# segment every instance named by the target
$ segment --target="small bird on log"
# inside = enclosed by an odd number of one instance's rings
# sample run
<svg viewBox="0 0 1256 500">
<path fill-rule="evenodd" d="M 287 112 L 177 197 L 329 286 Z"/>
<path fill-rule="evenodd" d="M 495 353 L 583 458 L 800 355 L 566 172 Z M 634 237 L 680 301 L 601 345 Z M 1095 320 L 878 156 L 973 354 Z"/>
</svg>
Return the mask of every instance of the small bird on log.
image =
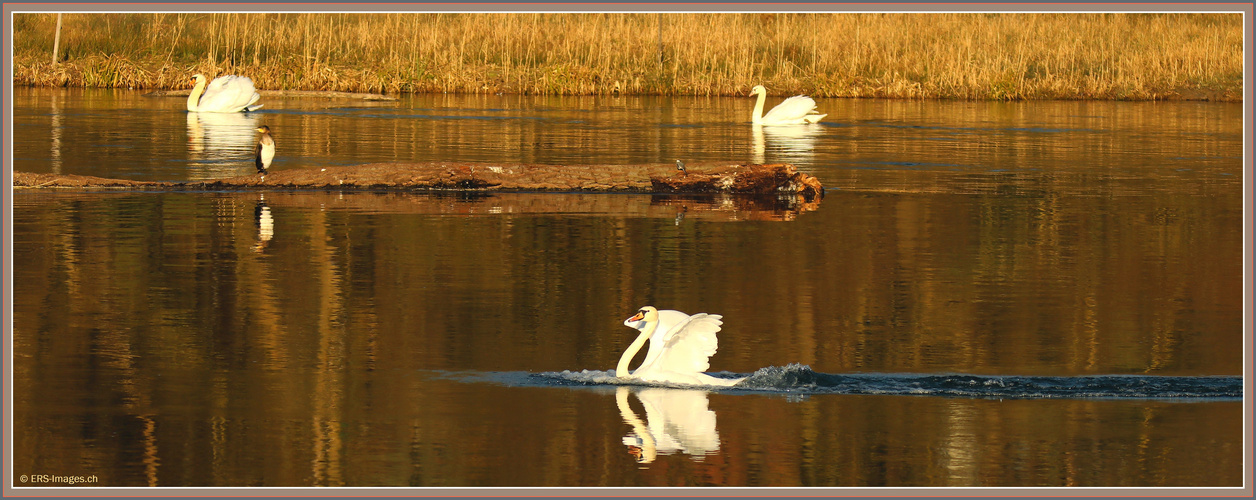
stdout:
<svg viewBox="0 0 1256 500">
<path fill-rule="evenodd" d="M 686 173 L 685 165 L 680 159 L 676 159 L 676 164 L 677 170 L 683 173 Z"/>
<path fill-rule="evenodd" d="M 268 126 L 262 125 L 255 130 L 262 133 L 256 149 L 255 164 L 259 174 L 266 174 L 275 154 L 275 143 L 270 134 L 270 130 Z"/>
</svg>

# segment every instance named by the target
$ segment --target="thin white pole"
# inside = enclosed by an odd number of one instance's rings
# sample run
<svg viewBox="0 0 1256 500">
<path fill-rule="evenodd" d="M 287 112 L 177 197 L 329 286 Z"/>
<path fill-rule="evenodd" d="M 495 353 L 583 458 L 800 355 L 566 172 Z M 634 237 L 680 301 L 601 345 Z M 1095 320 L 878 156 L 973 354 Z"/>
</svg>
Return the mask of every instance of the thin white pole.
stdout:
<svg viewBox="0 0 1256 500">
<path fill-rule="evenodd" d="M 57 22 L 54 40 L 54 46 L 52 56 L 52 62 L 54 66 L 59 63 L 59 45 L 62 22 L 62 13 L 57 13 Z"/>
</svg>

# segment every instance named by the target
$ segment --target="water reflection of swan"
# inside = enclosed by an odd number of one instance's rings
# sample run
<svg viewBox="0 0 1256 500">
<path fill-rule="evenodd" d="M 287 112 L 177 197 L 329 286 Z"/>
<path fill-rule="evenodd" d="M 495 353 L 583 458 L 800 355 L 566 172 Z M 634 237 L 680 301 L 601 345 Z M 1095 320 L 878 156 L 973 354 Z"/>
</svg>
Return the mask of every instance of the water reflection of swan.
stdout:
<svg viewBox="0 0 1256 500">
<path fill-rule="evenodd" d="M 634 391 L 627 386 L 619 386 L 616 392 L 616 403 L 624 421 L 633 428 L 633 432 L 622 438 L 639 463 L 651 463 L 660 454 L 686 453 L 701 461 L 705 456 L 720 451 L 715 412 L 709 409 L 707 395 L 704 391 L 683 389 L 659 388 L 645 388 Z M 629 405 L 628 392 L 633 392 L 645 408 L 646 422 L 642 421 Z"/>
<path fill-rule="evenodd" d="M 787 98 L 767 113 L 763 115 L 763 109 L 767 92 L 763 85 L 755 85 L 750 95 L 758 97 L 752 116 L 752 124 L 775 125 L 815 123 L 828 115 L 816 112 L 816 103 L 812 98 L 800 95 Z"/>
<path fill-rule="evenodd" d="M 622 355 L 616 369 L 616 376 L 656 383 L 713 386 L 732 386 L 745 378 L 725 379 L 711 376 L 703 373 L 709 366 L 708 358 L 716 352 L 718 345 L 717 335 L 722 325 L 721 316 L 702 313 L 691 316 L 679 311 L 669 310 L 660 311 L 651 306 L 645 306 L 623 323 L 627 326 L 638 329 L 641 333 Z M 650 344 L 646 357 L 640 366 L 634 371 L 629 372 L 628 367 L 631 361 L 648 339 Z"/>
<path fill-rule="evenodd" d="M 198 171 L 191 177 L 214 178 L 239 174 L 237 161 L 243 161 L 250 157 L 254 151 L 256 132 L 260 120 L 259 116 L 240 113 L 236 114 L 214 113 L 187 113 L 187 121 L 188 143 L 192 161 Z"/>
<path fill-rule="evenodd" d="M 204 74 L 196 74 L 192 77 L 195 83 L 187 101 L 187 110 L 191 112 L 205 112 L 234 113 L 244 111 L 252 111 L 264 106 L 256 103 L 260 99 L 260 95 L 256 91 L 251 78 L 233 75 L 224 75 L 216 78 L 206 86 Z"/>
<path fill-rule="evenodd" d="M 815 141 L 824 131 L 823 125 L 814 124 L 805 124 L 801 125 L 790 125 L 768 126 L 752 125 L 753 145 L 753 162 L 761 164 L 766 163 L 766 153 L 768 144 L 772 146 L 775 161 L 790 163 L 807 163 L 813 158 Z"/>
</svg>

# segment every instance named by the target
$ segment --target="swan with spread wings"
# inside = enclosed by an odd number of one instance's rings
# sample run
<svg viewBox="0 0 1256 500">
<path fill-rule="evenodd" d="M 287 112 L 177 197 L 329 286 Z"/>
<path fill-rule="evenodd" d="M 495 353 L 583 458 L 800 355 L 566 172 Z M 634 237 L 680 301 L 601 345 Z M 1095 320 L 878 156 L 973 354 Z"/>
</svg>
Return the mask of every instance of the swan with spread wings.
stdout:
<svg viewBox="0 0 1256 500">
<path fill-rule="evenodd" d="M 722 326 L 722 316 L 703 313 L 689 315 L 679 311 L 669 310 L 660 311 L 651 306 L 644 306 L 633 316 L 625 320 L 624 324 L 640 331 L 639 335 L 622 355 L 615 372 L 617 377 L 635 379 L 653 383 L 728 387 L 736 384 L 745 378 L 728 379 L 711 376 L 703 372 L 709 368 L 708 358 L 715 353 L 718 347 L 717 334 Z M 650 345 L 644 360 L 636 370 L 629 371 L 630 362 L 648 340 Z"/>
</svg>

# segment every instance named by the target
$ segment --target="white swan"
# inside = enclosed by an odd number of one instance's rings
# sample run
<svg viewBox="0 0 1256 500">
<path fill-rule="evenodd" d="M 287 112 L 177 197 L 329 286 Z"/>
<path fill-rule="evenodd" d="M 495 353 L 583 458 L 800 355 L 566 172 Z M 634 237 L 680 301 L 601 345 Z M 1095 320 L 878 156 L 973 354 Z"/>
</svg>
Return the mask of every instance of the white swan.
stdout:
<svg viewBox="0 0 1256 500">
<path fill-rule="evenodd" d="M 651 306 L 646 306 L 625 321 L 624 325 L 639 329 L 641 333 L 621 356 L 616 371 L 616 377 L 639 379 L 647 382 L 688 385 L 719 386 L 732 386 L 745 378 L 729 379 L 719 378 L 703 373 L 709 366 L 708 358 L 716 352 L 718 344 L 716 333 L 721 329 L 722 316 L 701 313 L 691 316 L 678 311 L 668 310 L 660 311 Z M 631 361 L 648 339 L 650 346 L 645 359 L 637 369 L 630 372 L 628 368 Z"/>
<path fill-rule="evenodd" d="M 752 123 L 762 125 L 779 125 L 817 123 L 828 114 L 817 113 L 815 101 L 811 98 L 801 95 L 791 97 L 786 99 L 764 115 L 763 110 L 767 93 L 766 89 L 761 85 L 756 85 L 752 90 L 750 95 L 758 97 L 752 116 Z"/>
<path fill-rule="evenodd" d="M 260 99 L 260 95 L 256 91 L 250 78 L 233 75 L 224 75 L 215 79 L 206 86 L 205 82 L 206 78 L 201 74 L 194 74 L 193 78 L 195 85 L 190 94 L 187 101 L 187 110 L 193 112 L 219 112 L 230 113 L 256 110 L 264 105 L 254 104 Z"/>
</svg>

